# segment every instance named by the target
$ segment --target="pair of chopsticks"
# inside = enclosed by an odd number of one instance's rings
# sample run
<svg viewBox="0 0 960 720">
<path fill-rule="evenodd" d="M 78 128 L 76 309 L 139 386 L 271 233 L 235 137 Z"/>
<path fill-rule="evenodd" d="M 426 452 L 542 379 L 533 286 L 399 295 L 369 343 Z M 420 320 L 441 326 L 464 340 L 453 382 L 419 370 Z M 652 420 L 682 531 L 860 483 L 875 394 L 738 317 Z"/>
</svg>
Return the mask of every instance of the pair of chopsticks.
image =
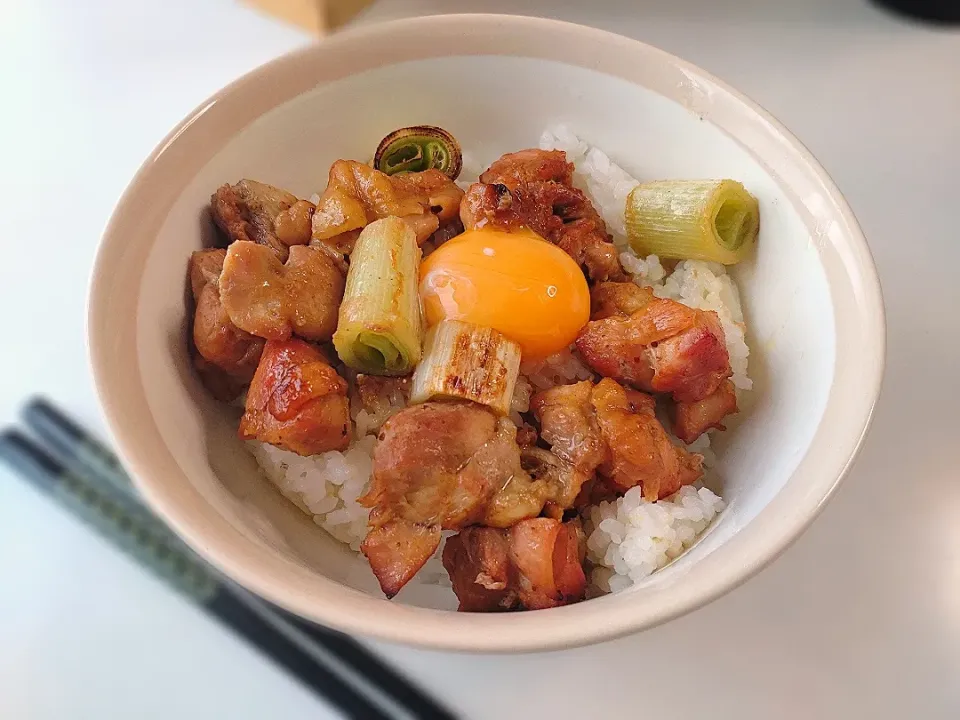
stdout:
<svg viewBox="0 0 960 720">
<path fill-rule="evenodd" d="M 452 720 L 453 715 L 352 638 L 301 619 L 250 594 L 214 571 L 143 505 L 115 455 L 47 401 L 39 397 L 28 402 L 21 416 L 40 441 L 15 428 L 0 432 L 0 457 L 32 484 L 172 587 L 246 640 L 339 710 L 343 717 L 360 720 L 386 720 L 409 717 L 431 720 Z"/>
</svg>

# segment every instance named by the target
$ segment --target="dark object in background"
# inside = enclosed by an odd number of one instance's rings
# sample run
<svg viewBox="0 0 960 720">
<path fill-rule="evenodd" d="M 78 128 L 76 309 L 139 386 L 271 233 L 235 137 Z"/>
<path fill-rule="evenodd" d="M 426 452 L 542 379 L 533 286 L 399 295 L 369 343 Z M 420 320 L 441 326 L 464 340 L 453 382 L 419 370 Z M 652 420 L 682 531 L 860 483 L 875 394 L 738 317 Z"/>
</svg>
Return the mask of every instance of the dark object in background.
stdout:
<svg viewBox="0 0 960 720">
<path fill-rule="evenodd" d="M 34 485 L 92 528 L 103 538 L 132 557 L 183 596 L 211 614 L 337 709 L 343 717 L 352 720 L 392 720 L 392 716 L 318 662 L 308 649 L 276 630 L 254 607 L 217 580 L 199 560 L 182 551 L 178 540 L 171 539 L 157 521 L 122 495 L 106 494 L 64 466 L 22 432 L 8 429 L 0 433 L 0 457 Z"/>
<path fill-rule="evenodd" d="M 875 4 L 901 15 L 929 22 L 951 24 L 960 24 L 960 0 L 872 0 Z"/>
</svg>

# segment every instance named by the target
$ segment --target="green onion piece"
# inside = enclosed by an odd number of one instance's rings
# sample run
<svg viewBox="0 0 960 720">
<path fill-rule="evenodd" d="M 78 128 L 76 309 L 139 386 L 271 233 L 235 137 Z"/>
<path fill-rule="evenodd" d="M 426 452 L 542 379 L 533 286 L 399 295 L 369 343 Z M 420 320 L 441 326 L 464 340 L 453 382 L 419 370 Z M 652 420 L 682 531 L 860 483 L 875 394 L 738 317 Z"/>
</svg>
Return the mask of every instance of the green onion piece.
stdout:
<svg viewBox="0 0 960 720">
<path fill-rule="evenodd" d="M 395 217 L 387 217 L 367 225 L 358 238 L 351 256 L 343 301 L 340 306 L 337 330 L 333 336 L 333 342 L 340 359 L 351 368 L 367 374 L 397 376 L 408 374 L 420 360 L 422 333 L 418 287 L 419 266 L 421 254 L 413 229 L 404 221 Z"/>
<path fill-rule="evenodd" d="M 454 181 L 460 173 L 462 165 L 462 155 L 459 143 L 451 134 L 441 128 L 430 126 L 414 126 L 397 130 L 391 133 L 380 142 L 374 157 L 374 168 L 389 175 L 438 169 Z"/>
<path fill-rule="evenodd" d="M 515 387 L 518 378 L 521 355 L 520 346 L 493 329 L 455 320 L 443 320 L 427 332 L 424 355 L 412 378 L 410 397 L 410 403 L 421 403 L 434 398 L 469 400 L 489 407 L 502 417 L 509 414 Z"/>
<path fill-rule="evenodd" d="M 641 184 L 633 189 L 627 199 L 625 214 L 628 241 L 633 249 L 642 256 L 653 254 L 670 259 L 696 259 L 732 265 L 746 258 L 756 243 L 759 227 L 759 203 L 738 181 L 726 180 L 705 180 L 663 181 Z"/>
</svg>

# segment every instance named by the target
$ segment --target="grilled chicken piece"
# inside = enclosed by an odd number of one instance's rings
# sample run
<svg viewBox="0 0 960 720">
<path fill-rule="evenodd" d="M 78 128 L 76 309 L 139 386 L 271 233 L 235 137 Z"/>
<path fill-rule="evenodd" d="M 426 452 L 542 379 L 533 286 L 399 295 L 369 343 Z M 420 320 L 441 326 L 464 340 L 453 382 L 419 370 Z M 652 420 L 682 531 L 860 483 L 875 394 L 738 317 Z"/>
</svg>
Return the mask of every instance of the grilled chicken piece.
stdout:
<svg viewBox="0 0 960 720">
<path fill-rule="evenodd" d="M 540 436 L 551 448 L 552 453 L 588 476 L 603 462 L 607 454 L 607 449 L 596 422 L 591 400 L 593 385 L 590 381 L 583 381 L 572 385 L 563 385 L 535 394 L 531 400 L 531 408 L 541 427 Z"/>
<path fill-rule="evenodd" d="M 589 322 L 581 331 L 576 344 L 586 364 L 597 373 L 632 385 L 646 391 L 670 393 L 677 402 L 696 402 L 715 392 L 731 372 L 723 329 L 715 312 L 694 309 L 669 299 L 643 297 L 628 287 L 616 288 L 607 287 L 598 291 L 596 312 L 604 317 Z M 610 314 L 618 307 L 626 309 L 640 307 L 630 314 Z"/>
<path fill-rule="evenodd" d="M 553 182 L 572 187 L 573 164 L 567 161 L 565 152 L 554 150 L 527 149 L 512 153 L 505 154 L 493 163 L 479 178 L 480 182 L 486 184 L 502 184 L 514 189 L 525 183 L 534 182 Z"/>
<path fill-rule="evenodd" d="M 551 452 L 539 447 L 528 447 L 521 450 L 521 466 L 535 481 L 544 484 L 548 503 L 562 511 L 572 507 L 582 487 L 590 477 L 590 473 L 584 473 L 572 464 L 561 459 Z"/>
<path fill-rule="evenodd" d="M 236 398 L 253 377 L 263 348 L 263 340 L 239 329 L 230 320 L 222 305 L 218 284 L 226 252 L 220 248 L 194 252 L 190 257 L 189 272 L 192 293 L 195 303 L 195 310 L 192 329 L 192 339 L 195 350 L 194 362 L 204 384 L 218 400 L 229 401 Z"/>
<path fill-rule="evenodd" d="M 371 489 L 359 502 L 371 509 L 368 534 L 361 547 L 387 596 L 392 597 L 422 566 L 440 543 L 441 530 L 457 530 L 473 524 L 504 528 L 540 514 L 547 501 L 570 508 L 586 476 L 558 464 L 538 461 L 536 449 L 519 450 L 513 423 L 474 403 L 460 402 L 430 402 L 407 408 L 393 416 L 382 426 L 374 457 Z M 525 469 L 526 465 L 537 470 L 533 477 Z"/>
<path fill-rule="evenodd" d="M 589 279 L 594 282 L 625 280 L 626 276 L 621 267 L 617 250 L 609 238 L 603 222 L 599 217 L 593 218 L 579 218 L 565 223 L 555 243 L 584 268 Z"/>
<path fill-rule="evenodd" d="M 268 341 L 249 389 L 239 431 L 241 439 L 254 439 L 306 456 L 346 448 L 349 442 L 351 424 L 347 396 L 347 384 L 330 365 L 326 357 L 315 347 L 299 339 Z"/>
<path fill-rule="evenodd" d="M 638 485 L 642 486 L 644 497 L 654 500 L 668 496 L 684 485 L 694 482 L 701 476 L 702 456 L 690 453 L 672 443 L 655 416 L 653 399 L 636 391 L 629 391 L 606 377 L 595 386 L 589 381 L 553 388 L 534 395 L 531 405 L 541 425 L 541 437 L 551 445 L 551 453 L 571 464 L 588 479 L 595 469 L 604 484 L 599 488 L 585 482 L 577 486 L 577 493 L 587 493 L 569 503 L 578 506 L 593 492 L 599 490 L 621 492 Z"/>
<path fill-rule="evenodd" d="M 620 265 L 616 250 L 611 242 L 604 223 L 585 194 L 571 185 L 572 166 L 562 151 L 546 151 L 532 149 L 501 156 L 468 190 L 460 206 L 460 217 L 467 230 L 490 225 L 507 230 L 526 227 L 556 244 L 585 269 L 588 276 L 594 282 L 627 279 Z"/>
<path fill-rule="evenodd" d="M 396 518 L 371 527 L 360 547 L 387 598 L 391 598 L 405 586 L 434 554 L 439 546 L 442 537 L 439 524 L 420 524 Z"/>
<path fill-rule="evenodd" d="M 702 456 L 691 453 L 673 444 L 654 414 L 652 401 L 640 404 L 630 398 L 624 388 L 606 377 L 593 390 L 591 400 L 596 416 L 596 421 L 609 450 L 606 460 L 597 470 L 612 489 L 623 492 L 637 485 L 641 485 L 644 498 L 652 502 L 675 493 L 680 487 L 694 482 L 702 476 Z"/>
<path fill-rule="evenodd" d="M 443 552 L 443 561 L 459 601 L 459 611 L 484 612 L 517 609 L 541 609 L 574 603 L 584 599 L 586 580 L 582 565 L 582 535 L 577 523 L 564 523 L 552 518 L 535 518 L 525 520 L 508 529 L 470 527 L 447 540 Z"/>
<path fill-rule="evenodd" d="M 433 169 L 418 173 L 389 176 L 363 163 L 347 160 L 337 160 L 330 168 L 327 187 L 320 199 L 312 221 L 312 242 L 342 255 L 349 255 L 361 229 L 374 220 L 389 216 L 402 217 L 412 226 L 421 244 L 440 228 L 458 223 L 459 204 L 464 192 L 441 171 Z"/>
<path fill-rule="evenodd" d="M 226 253 L 225 249 L 212 248 L 192 252 L 188 266 L 188 273 L 193 299 L 197 300 L 205 285 L 218 283 Z"/>
<path fill-rule="evenodd" d="M 235 185 L 222 185 L 211 198 L 211 211 L 214 221 L 227 236 L 230 243 L 240 241 L 255 242 L 272 249 L 281 261 L 286 261 L 289 246 L 307 244 L 310 239 L 310 228 L 314 206 L 281 189 L 244 178 Z"/>
<path fill-rule="evenodd" d="M 286 263 L 282 263 L 272 251 L 255 243 L 239 241 L 230 245 L 227 250 L 219 285 L 224 308 L 235 325 L 251 334 L 271 340 L 285 340 L 294 334 L 311 341 L 329 341 L 336 329 L 339 306 L 344 292 L 345 278 L 334 259 L 322 250 L 305 246 L 291 247 Z"/>
<path fill-rule="evenodd" d="M 647 306 L 655 297 L 651 288 L 642 288 L 631 282 L 603 282 L 595 285 L 591 288 L 591 320 L 599 320 L 616 316 L 631 315 Z"/>
<path fill-rule="evenodd" d="M 381 429 L 378 443 L 374 453 L 371 488 L 359 501 L 371 509 L 368 534 L 361 546 L 386 596 L 392 597 L 413 577 L 439 545 L 442 529 L 453 529 L 479 520 L 486 502 L 495 491 L 498 478 L 480 473 L 470 460 L 497 434 L 497 421 L 493 414 L 479 406 L 468 403 L 427 403 L 405 409 L 388 420 Z"/>
<path fill-rule="evenodd" d="M 726 430 L 721 421 L 728 415 L 738 413 L 737 399 L 733 383 L 729 380 L 725 380 L 715 392 L 698 401 L 677 403 L 674 410 L 673 432 L 679 439 L 688 444 L 693 442 L 703 433 L 710 429 Z"/>
</svg>

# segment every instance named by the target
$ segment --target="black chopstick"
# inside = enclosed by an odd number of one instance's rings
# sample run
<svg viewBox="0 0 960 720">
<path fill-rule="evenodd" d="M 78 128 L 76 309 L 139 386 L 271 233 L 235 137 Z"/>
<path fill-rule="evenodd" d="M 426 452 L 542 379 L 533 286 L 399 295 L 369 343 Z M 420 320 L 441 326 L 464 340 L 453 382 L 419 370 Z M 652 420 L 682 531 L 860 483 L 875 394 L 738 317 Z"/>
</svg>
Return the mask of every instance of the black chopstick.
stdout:
<svg viewBox="0 0 960 720">
<path fill-rule="evenodd" d="M 267 614 L 266 619 L 271 622 L 276 616 L 310 639 L 319 650 L 329 654 L 354 674 L 416 718 L 423 720 L 454 720 L 456 716 L 355 640 L 341 633 L 314 624 L 256 598 Z M 50 452 L 66 467 L 100 486 L 110 486 L 144 509 L 130 479 L 115 454 L 78 424 L 44 398 L 32 398 L 21 413 L 25 422 L 49 447 Z M 241 592 L 238 587 L 229 584 L 234 593 Z M 246 600 L 253 599 L 246 592 Z M 179 539 L 173 536 L 173 541 L 179 543 Z"/>
<path fill-rule="evenodd" d="M 280 632 L 238 594 L 232 592 L 197 558 L 186 553 L 164 532 L 158 532 L 147 513 L 118 494 L 106 493 L 75 473 L 71 472 L 31 439 L 17 430 L 8 430 L 0 434 L 0 456 L 36 487 L 78 516 L 103 537 L 133 557 L 183 595 L 211 614 L 296 677 L 305 685 L 338 709 L 347 718 L 359 720 L 389 720 L 391 716 L 322 664 L 293 637 Z"/>
</svg>

